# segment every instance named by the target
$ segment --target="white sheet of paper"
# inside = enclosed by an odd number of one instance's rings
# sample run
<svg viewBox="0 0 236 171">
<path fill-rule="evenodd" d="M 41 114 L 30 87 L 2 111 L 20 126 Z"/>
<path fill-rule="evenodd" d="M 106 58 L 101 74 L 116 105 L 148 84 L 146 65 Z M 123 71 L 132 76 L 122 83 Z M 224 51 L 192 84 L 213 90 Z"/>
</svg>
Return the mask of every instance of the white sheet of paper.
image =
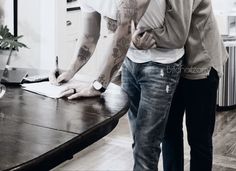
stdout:
<svg viewBox="0 0 236 171">
<path fill-rule="evenodd" d="M 75 85 L 73 84 L 78 84 L 79 81 L 79 84 L 84 84 L 83 82 L 76 80 L 72 80 L 67 83 L 61 84 L 63 85 L 57 86 L 53 85 L 47 81 L 48 82 L 31 83 L 22 84 L 22 89 L 42 95 L 53 98 L 60 98 L 63 91 L 69 87 Z"/>
</svg>

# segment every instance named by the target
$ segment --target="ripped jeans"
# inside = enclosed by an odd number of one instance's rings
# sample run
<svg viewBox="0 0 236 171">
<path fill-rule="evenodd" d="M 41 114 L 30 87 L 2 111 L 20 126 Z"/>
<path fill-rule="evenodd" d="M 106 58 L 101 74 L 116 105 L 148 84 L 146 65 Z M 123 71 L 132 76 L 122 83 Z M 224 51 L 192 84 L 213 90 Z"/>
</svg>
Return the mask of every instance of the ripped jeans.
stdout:
<svg viewBox="0 0 236 171">
<path fill-rule="evenodd" d="M 134 167 L 134 171 L 158 171 L 158 163 L 161 150 L 160 145 L 163 139 L 165 128 L 170 107 L 172 98 L 180 77 L 181 70 L 182 64 L 182 60 L 178 60 L 177 62 L 170 64 L 162 64 L 154 62 L 139 63 L 135 63 L 126 57 L 125 61 L 122 67 L 122 88 L 126 91 L 129 96 L 130 100 L 130 108 L 128 112 L 129 120 L 133 138 L 133 145 Z"/>
</svg>

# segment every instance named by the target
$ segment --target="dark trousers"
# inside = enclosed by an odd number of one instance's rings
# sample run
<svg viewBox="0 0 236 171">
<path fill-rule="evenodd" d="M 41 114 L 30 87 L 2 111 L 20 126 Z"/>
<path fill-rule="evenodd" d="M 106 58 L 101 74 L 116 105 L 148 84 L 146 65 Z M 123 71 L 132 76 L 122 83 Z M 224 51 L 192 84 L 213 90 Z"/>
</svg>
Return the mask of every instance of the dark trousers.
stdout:
<svg viewBox="0 0 236 171">
<path fill-rule="evenodd" d="M 217 91 L 219 79 L 217 73 L 213 68 L 208 77 L 209 78 L 198 80 L 190 80 L 181 78 L 173 98 L 166 128 L 165 135 L 162 147 L 163 153 L 164 171 L 184 171 L 184 156 L 183 133 L 183 117 L 185 111 L 186 117 L 186 122 L 188 141 L 191 150 L 190 155 L 190 171 L 211 171 L 212 169 L 213 152 L 212 137 L 214 129 L 215 121 L 215 115 L 216 101 Z"/>
</svg>

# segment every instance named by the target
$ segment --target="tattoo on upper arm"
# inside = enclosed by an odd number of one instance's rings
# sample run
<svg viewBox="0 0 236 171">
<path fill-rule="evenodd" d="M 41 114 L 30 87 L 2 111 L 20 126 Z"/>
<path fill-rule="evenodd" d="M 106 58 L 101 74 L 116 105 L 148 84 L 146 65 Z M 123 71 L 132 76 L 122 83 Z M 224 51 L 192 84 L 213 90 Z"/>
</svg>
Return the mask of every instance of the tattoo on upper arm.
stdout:
<svg viewBox="0 0 236 171">
<path fill-rule="evenodd" d="M 119 6 L 119 9 L 117 13 L 117 17 L 118 23 L 121 23 L 122 17 L 121 17 L 123 14 L 123 17 L 129 20 L 135 20 L 135 17 L 136 19 L 138 13 L 138 9 L 137 0 L 128 0 L 130 1 L 125 0 L 124 1 L 123 0 Z"/>
<path fill-rule="evenodd" d="M 109 31 L 114 32 L 115 32 L 118 26 L 117 23 L 117 21 L 107 17 L 104 17 L 104 18 L 107 22 L 107 27 Z"/>
</svg>

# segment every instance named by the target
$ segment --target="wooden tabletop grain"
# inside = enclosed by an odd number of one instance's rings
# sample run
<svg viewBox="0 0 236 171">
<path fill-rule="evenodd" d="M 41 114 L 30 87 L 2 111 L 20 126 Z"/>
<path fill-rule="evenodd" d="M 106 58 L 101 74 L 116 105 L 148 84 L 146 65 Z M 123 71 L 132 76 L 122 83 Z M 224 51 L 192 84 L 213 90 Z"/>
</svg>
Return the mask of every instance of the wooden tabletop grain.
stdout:
<svg viewBox="0 0 236 171">
<path fill-rule="evenodd" d="M 48 170 L 54 167 L 64 161 L 72 158 L 74 154 L 87 147 L 112 131 L 122 116 L 127 112 L 129 105 L 127 94 L 118 86 L 111 83 L 107 90 L 101 97 L 89 98 L 85 98 L 76 100 L 58 99 L 49 98 L 26 91 L 22 90 L 20 86 L 8 86 L 6 95 L 0 100 L 0 170 Z"/>
</svg>

